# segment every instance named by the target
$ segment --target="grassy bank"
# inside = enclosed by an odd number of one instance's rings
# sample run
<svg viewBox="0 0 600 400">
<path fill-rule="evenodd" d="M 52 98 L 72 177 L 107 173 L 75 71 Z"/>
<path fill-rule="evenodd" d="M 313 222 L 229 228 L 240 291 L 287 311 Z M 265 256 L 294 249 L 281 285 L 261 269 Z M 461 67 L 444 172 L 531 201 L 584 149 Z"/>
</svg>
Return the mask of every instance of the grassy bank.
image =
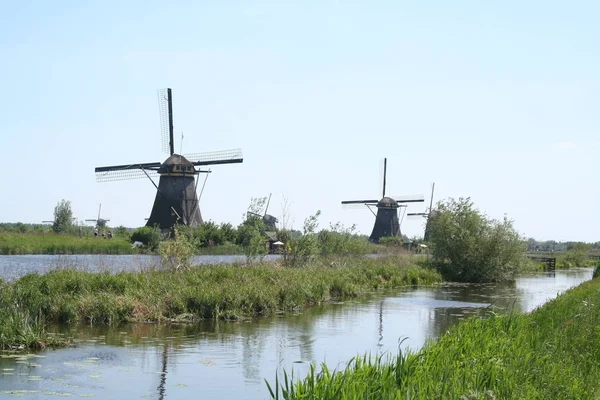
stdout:
<svg viewBox="0 0 600 400">
<path fill-rule="evenodd" d="M 345 370 L 334 372 L 324 369 L 318 374 L 314 368 L 307 378 L 298 382 L 276 381 L 271 391 L 274 398 L 297 399 L 458 399 L 464 400 L 489 399 L 598 399 L 600 395 L 600 279 L 594 279 L 568 291 L 530 314 L 503 316 L 491 314 L 485 319 L 475 318 L 459 324 L 437 342 L 427 344 L 421 351 L 414 353 L 401 353 L 395 357 L 379 358 L 365 356 L 353 359 Z"/>
<path fill-rule="evenodd" d="M 377 260 L 358 258 L 338 259 L 335 263 L 322 259 L 309 266 L 300 268 L 282 268 L 273 263 L 246 267 L 239 265 L 203 266 L 180 272 L 162 271 L 107 273 L 93 273 L 71 270 L 56 270 L 43 275 L 31 274 L 9 284 L 4 284 L 0 296 L 0 307 L 8 309 L 6 316 L 20 316 L 22 321 L 113 323 L 129 321 L 175 321 L 188 322 L 200 319 L 236 319 L 298 309 L 335 300 L 353 297 L 378 289 L 441 282 L 441 276 L 434 271 L 410 263 L 406 258 L 389 257 Z M 19 338 L 20 329 L 5 331 L 5 337 L 0 346 L 27 344 Z M 16 304 L 18 308 L 8 308 Z"/>
<path fill-rule="evenodd" d="M 0 234 L 0 254 L 5 255 L 34 254 L 136 254 L 138 249 L 132 248 L 128 239 L 120 237 L 115 237 L 111 239 L 105 239 L 90 237 L 84 237 L 49 234 L 41 235 L 19 234 Z"/>
</svg>

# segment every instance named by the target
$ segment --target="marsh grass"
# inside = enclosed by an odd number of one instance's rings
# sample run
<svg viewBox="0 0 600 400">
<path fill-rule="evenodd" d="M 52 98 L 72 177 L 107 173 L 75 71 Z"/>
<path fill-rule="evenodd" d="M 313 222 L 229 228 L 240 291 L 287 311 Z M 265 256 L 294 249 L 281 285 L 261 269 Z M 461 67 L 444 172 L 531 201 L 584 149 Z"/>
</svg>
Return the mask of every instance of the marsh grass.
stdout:
<svg viewBox="0 0 600 400">
<path fill-rule="evenodd" d="M 121 237 L 115 237 L 111 239 L 105 239 L 90 237 L 82 237 L 51 234 L 40 235 L 20 234 L 0 234 L 0 254 L 5 255 L 34 254 L 135 254 L 139 250 L 132 248 L 128 239 Z"/>
<path fill-rule="evenodd" d="M 594 279 L 568 291 L 530 314 L 497 315 L 491 312 L 484 318 L 474 318 L 459 324 L 436 342 L 430 342 L 417 352 L 400 352 L 395 356 L 363 356 L 352 359 L 342 371 L 331 371 L 323 364 L 319 373 L 313 365 L 307 377 L 297 382 L 285 375 L 283 382 L 276 378 L 273 386 L 266 382 L 273 399 L 451 399 L 471 400 L 480 399 L 596 399 L 600 393 L 600 280 Z"/>
<path fill-rule="evenodd" d="M 43 275 L 30 274 L 4 286 L 1 295 L 3 304 L 18 304 L 21 311 L 32 320 L 66 323 L 84 322 L 94 324 L 101 323 L 114 324 L 122 322 L 149 321 L 190 322 L 201 319 L 233 320 L 291 310 L 357 296 L 380 289 L 441 282 L 438 272 L 412 264 L 405 258 L 390 257 L 375 260 L 359 258 L 321 260 L 303 268 L 284 268 L 275 263 L 256 264 L 251 267 L 240 265 L 200 266 L 181 271 L 155 269 L 142 272 L 94 273 L 64 268 L 53 270 Z M 20 330 L 6 335 L 5 343 L 10 343 Z M 16 310 L 8 310 L 6 315 L 14 315 Z"/>
</svg>

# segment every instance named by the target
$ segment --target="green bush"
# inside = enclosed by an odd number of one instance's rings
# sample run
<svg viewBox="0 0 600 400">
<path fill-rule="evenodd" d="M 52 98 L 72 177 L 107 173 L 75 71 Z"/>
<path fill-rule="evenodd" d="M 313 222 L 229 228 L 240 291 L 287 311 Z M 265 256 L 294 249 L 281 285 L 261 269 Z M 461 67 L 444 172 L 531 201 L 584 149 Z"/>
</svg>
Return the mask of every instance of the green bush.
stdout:
<svg viewBox="0 0 600 400">
<path fill-rule="evenodd" d="M 160 231 L 157 227 L 152 227 L 144 226 L 146 227 L 141 227 L 132 232 L 131 237 L 132 242 L 138 241 L 143 243 L 147 248 L 151 250 L 155 250 L 158 246 L 163 237 Z"/>
<path fill-rule="evenodd" d="M 440 202 L 436 211 L 430 217 L 429 225 L 430 242 L 433 247 L 433 259 L 443 276 L 449 280 L 465 282 L 492 282 L 511 281 L 523 270 L 526 262 L 525 255 L 526 246 L 524 241 L 513 227 L 512 222 L 505 218 L 501 221 L 489 219 L 477 209 L 469 198 L 451 199 L 445 202 Z"/>
</svg>

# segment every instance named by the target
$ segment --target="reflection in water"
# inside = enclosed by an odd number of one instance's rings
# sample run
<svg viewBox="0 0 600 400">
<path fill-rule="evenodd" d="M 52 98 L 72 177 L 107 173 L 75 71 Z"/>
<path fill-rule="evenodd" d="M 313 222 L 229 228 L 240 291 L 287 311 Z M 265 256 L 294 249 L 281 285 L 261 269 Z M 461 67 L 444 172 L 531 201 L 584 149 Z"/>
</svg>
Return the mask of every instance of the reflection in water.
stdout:
<svg viewBox="0 0 600 400">
<path fill-rule="evenodd" d="M 166 341 L 163 345 L 162 360 L 162 367 L 160 377 L 160 381 L 159 385 L 157 389 L 159 394 L 159 400 L 163 400 L 165 396 L 165 386 L 167 373 L 168 355 L 168 345 Z"/>
<path fill-rule="evenodd" d="M 47 358 L 18 362 L 13 358 L 0 358 L 0 390 L 40 390 L 36 398 L 54 398 L 56 393 L 107 398 L 187 399 L 201 390 L 203 398 L 225 398 L 265 399 L 268 395 L 263 378 L 273 381 L 276 371 L 294 371 L 296 376 L 305 374 L 309 367 L 296 361 L 326 362 L 330 368 L 343 367 L 344 363 L 357 354 L 390 352 L 395 353 L 401 339 L 403 347 L 419 348 L 429 339 L 437 339 L 461 319 L 483 314 L 489 307 L 498 312 L 529 311 L 555 295 L 591 277 L 592 270 L 575 270 L 549 275 L 525 278 L 507 286 L 471 285 L 425 288 L 373 294 L 369 297 L 312 309 L 296 315 L 280 315 L 236 323 L 207 321 L 192 325 L 136 324 L 113 327 L 81 325 L 51 327 L 54 333 L 77 339 L 77 347 L 42 353 Z"/>
</svg>

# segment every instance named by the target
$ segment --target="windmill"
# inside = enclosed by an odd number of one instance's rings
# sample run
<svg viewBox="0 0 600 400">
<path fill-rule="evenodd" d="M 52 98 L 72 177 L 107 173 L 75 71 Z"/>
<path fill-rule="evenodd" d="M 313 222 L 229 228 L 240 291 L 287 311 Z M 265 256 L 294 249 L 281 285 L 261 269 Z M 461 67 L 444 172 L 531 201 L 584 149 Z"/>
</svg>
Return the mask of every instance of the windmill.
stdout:
<svg viewBox="0 0 600 400">
<path fill-rule="evenodd" d="M 210 170 L 200 170 L 200 166 L 237 163 L 243 163 L 242 151 L 238 149 L 189 154 L 184 156 L 174 153 L 173 121 L 172 92 L 169 88 L 158 90 L 158 97 L 161 122 L 161 131 L 163 150 L 170 155 L 163 163 L 157 162 L 119 165 L 95 168 L 96 178 L 99 182 L 134 179 L 147 177 L 156 188 L 156 195 L 150 216 L 147 221 L 146 226 L 159 226 L 162 231 L 170 230 L 176 223 L 195 227 L 203 223 L 197 195 L 198 180 L 195 176 L 201 173 L 210 173 Z M 156 175 L 160 176 L 158 186 L 151 177 Z"/>
<path fill-rule="evenodd" d="M 426 223 L 425 227 L 424 238 L 423 238 L 426 242 L 429 238 L 429 221 L 430 221 L 429 217 L 432 215 L 433 211 L 433 199 L 434 195 L 435 181 L 432 185 L 430 201 L 430 205 L 426 212 L 420 213 L 408 213 L 406 217 L 412 219 L 420 217 L 426 218 Z"/>
<path fill-rule="evenodd" d="M 276 225 L 278 221 L 279 220 L 275 217 L 267 213 L 270 202 L 271 196 L 273 194 L 270 194 L 263 215 L 254 212 L 248 211 L 248 214 L 251 214 L 262 218 L 266 229 L 266 231 L 276 231 Z"/>
<path fill-rule="evenodd" d="M 383 165 L 383 197 L 379 200 L 361 200 L 341 201 L 342 205 L 352 205 L 363 204 L 368 207 L 376 218 L 372 233 L 369 238 L 370 241 L 377 243 L 381 237 L 397 237 L 401 235 L 397 208 L 406 207 L 404 203 L 423 202 L 424 200 L 423 195 L 405 196 L 400 196 L 386 197 L 386 190 L 387 158 L 385 158 Z M 372 207 L 377 207 L 377 213 L 375 214 L 372 209 Z"/>
<path fill-rule="evenodd" d="M 89 222 L 94 222 L 96 226 L 101 227 L 103 227 L 107 225 L 105 224 L 111 220 L 109 219 L 104 219 L 100 217 L 101 213 L 101 203 L 99 206 L 99 210 L 98 215 L 96 219 L 87 219 L 84 221 Z"/>
</svg>

